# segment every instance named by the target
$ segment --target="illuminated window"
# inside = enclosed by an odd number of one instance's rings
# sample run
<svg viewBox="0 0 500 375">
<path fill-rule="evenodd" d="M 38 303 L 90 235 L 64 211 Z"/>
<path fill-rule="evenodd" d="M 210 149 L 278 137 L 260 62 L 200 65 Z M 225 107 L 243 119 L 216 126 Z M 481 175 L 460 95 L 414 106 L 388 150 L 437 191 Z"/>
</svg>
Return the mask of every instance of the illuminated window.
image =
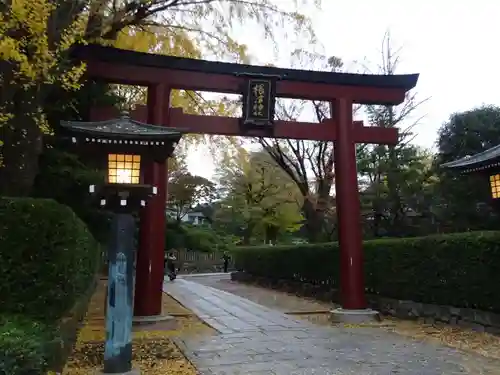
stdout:
<svg viewBox="0 0 500 375">
<path fill-rule="evenodd" d="M 498 174 L 490 176 L 490 184 L 492 196 L 495 199 L 500 198 L 500 174 Z"/>
<path fill-rule="evenodd" d="M 135 184 L 140 184 L 140 155 L 108 154 L 108 183 Z"/>
</svg>

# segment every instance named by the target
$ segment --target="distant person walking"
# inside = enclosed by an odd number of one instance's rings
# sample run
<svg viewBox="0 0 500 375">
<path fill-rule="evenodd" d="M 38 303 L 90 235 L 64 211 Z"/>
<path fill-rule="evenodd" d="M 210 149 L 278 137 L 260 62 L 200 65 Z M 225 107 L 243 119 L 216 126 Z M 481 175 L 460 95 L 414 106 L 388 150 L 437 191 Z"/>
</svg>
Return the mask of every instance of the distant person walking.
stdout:
<svg viewBox="0 0 500 375">
<path fill-rule="evenodd" d="M 176 278 L 176 272 L 175 261 L 177 260 L 172 250 L 166 255 L 165 260 L 165 264 L 164 266 L 170 279 L 172 280 Z"/>
<path fill-rule="evenodd" d="M 224 252 L 222 259 L 223 257 L 224 266 L 223 264 L 224 269 L 224 273 L 226 273 L 228 272 L 228 268 L 230 257 L 227 253 L 228 252 Z"/>
</svg>

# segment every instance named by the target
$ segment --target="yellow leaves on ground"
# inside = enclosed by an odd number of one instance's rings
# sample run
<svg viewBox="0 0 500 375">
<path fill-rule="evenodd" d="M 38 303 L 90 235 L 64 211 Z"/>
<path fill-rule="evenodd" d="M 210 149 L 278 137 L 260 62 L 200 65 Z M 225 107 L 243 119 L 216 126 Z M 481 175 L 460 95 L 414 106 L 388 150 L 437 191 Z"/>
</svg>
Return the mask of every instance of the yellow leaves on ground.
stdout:
<svg viewBox="0 0 500 375">
<path fill-rule="evenodd" d="M 176 301 L 165 294 L 163 300 L 163 310 L 165 314 L 182 315 L 174 320 L 152 325 L 134 326 L 133 331 L 133 366 L 140 369 L 141 374 L 150 375 L 162 374 L 169 375 L 196 375 L 196 370 L 180 351 L 171 339 L 176 336 L 211 335 L 216 331 L 205 325 L 193 315 L 191 311 L 185 308 Z M 102 369 L 103 363 L 105 331 L 104 307 L 106 292 L 106 283 L 101 281 L 90 303 L 83 327 L 80 331 L 77 342 L 63 372 L 64 375 L 87 375 Z"/>
<path fill-rule="evenodd" d="M 492 335 L 487 333 L 477 332 L 470 329 L 438 323 L 432 324 L 428 324 L 418 321 L 408 321 L 399 319 L 392 317 L 384 317 L 383 322 L 358 325 L 339 324 L 335 326 L 341 326 L 347 328 L 361 328 L 365 327 L 378 328 L 405 336 L 420 340 L 432 341 L 452 347 L 481 355 L 486 357 L 500 359 L 500 337 Z M 303 318 L 317 324 L 328 325 L 333 325 L 329 320 L 329 314 L 311 314 L 309 315 L 298 315 L 297 318 Z"/>
<path fill-rule="evenodd" d="M 175 345 L 169 339 L 142 339 L 133 341 L 133 367 L 140 369 L 140 374 L 153 375 L 161 374 L 170 375 L 196 375 L 196 370 L 185 358 Z M 89 342 L 76 347 L 63 373 L 65 375 L 85 375 L 94 373 L 102 368 L 102 363 L 104 352 L 104 342 Z"/>
<path fill-rule="evenodd" d="M 412 337 L 418 339 L 433 340 L 452 347 L 476 353 L 487 357 L 500 359 L 500 337 L 486 333 L 473 331 L 473 330 L 456 326 L 452 326 L 440 323 L 430 324 L 426 324 L 416 321 L 406 321 L 390 317 L 384 319 L 385 321 L 392 324 L 387 325 L 387 330 L 403 335 Z"/>
</svg>

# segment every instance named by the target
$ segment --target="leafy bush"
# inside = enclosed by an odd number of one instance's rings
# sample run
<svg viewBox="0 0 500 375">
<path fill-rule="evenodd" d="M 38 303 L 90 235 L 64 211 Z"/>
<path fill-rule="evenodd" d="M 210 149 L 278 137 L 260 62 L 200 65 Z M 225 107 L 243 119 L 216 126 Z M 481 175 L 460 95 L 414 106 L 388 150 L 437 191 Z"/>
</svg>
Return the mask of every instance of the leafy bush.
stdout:
<svg viewBox="0 0 500 375">
<path fill-rule="evenodd" d="M 166 236 L 166 242 L 165 246 L 167 251 L 171 249 L 179 249 L 183 248 L 203 252 L 212 252 L 217 250 L 222 251 L 227 249 L 230 242 L 231 238 L 225 236 L 221 236 L 210 227 L 201 225 L 180 224 L 174 221 L 170 221 L 167 223 Z"/>
<path fill-rule="evenodd" d="M 367 292 L 381 295 L 388 298 L 405 299 L 426 303 L 475 308 L 500 312 L 500 291 L 497 287 L 500 283 L 500 232 L 470 232 L 464 233 L 414 238 L 384 239 L 364 242 L 365 276 L 365 284 Z M 338 289 L 340 280 L 339 249 L 338 243 L 328 243 L 293 246 L 259 247 L 236 248 L 233 253 L 237 269 L 253 275 L 263 277 L 273 281 L 280 280 L 298 281 Z"/>
<path fill-rule="evenodd" d="M 39 172 L 36 179 L 32 195 L 37 198 L 42 198 L 53 199 L 62 204 L 69 206 L 87 225 L 89 229 L 96 239 L 103 244 L 107 242 L 109 235 L 111 216 L 108 212 L 95 208 L 92 202 L 92 198 L 89 192 L 89 186 L 93 184 L 101 184 L 104 180 L 103 172 L 97 170 L 86 165 L 79 159 L 77 155 L 54 148 L 46 148 L 40 158 Z"/>
<path fill-rule="evenodd" d="M 86 291 L 94 278 L 100 259 L 100 250 L 98 244 L 84 224 L 71 209 L 52 200 L 28 198 L 0 198 L 0 313 L 26 315 L 38 320 L 49 322 L 55 322 L 75 304 L 77 298 Z"/>
<path fill-rule="evenodd" d="M 57 344 L 57 339 L 52 328 L 41 323 L 27 319 L 21 316 L 0 316 L 0 374 L 11 375 L 35 375 L 44 374 L 48 371 L 50 358 L 51 346 Z"/>
</svg>

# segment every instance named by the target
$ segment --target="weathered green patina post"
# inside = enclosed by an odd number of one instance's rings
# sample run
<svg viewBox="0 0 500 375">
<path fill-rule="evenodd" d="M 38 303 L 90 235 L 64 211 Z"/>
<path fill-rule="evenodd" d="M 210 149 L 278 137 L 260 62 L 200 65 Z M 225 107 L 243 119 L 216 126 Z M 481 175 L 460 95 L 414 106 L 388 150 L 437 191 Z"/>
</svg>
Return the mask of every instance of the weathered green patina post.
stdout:
<svg viewBox="0 0 500 375">
<path fill-rule="evenodd" d="M 148 198 L 157 194 L 157 186 L 141 184 L 141 165 L 145 162 L 163 162 L 170 156 L 181 137 L 181 133 L 175 130 L 141 123 L 124 116 L 118 119 L 99 122 L 62 122 L 61 126 L 71 146 L 75 146 L 84 157 L 90 157 L 102 161 L 107 172 L 106 184 L 99 185 L 91 185 L 88 190 L 96 199 L 100 207 L 114 212 L 111 230 L 111 236 L 108 246 L 108 289 L 106 305 L 106 338 L 103 374 L 138 374 L 137 370 L 132 370 L 132 334 L 135 236 L 135 220 L 133 213 L 146 206 Z"/>
</svg>

